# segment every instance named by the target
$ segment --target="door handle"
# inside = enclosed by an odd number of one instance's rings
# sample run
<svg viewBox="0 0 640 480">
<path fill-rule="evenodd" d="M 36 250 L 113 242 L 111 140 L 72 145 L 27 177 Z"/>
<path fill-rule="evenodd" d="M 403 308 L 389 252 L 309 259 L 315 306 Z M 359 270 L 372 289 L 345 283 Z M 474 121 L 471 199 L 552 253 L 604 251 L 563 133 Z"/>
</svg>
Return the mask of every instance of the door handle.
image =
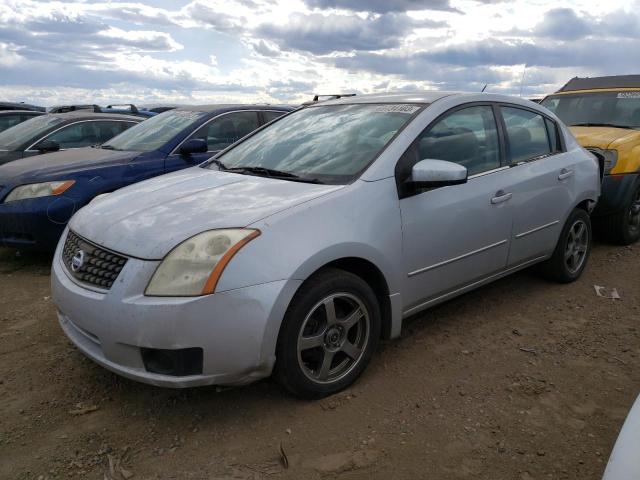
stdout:
<svg viewBox="0 0 640 480">
<path fill-rule="evenodd" d="M 558 180 L 562 181 L 570 177 L 575 173 L 573 172 L 575 171 L 564 168 L 563 168 L 558 176 Z"/>
<path fill-rule="evenodd" d="M 499 204 L 507 201 L 511 199 L 512 197 L 512 193 L 507 193 L 502 190 L 499 190 L 491 200 L 491 203 L 495 205 L 495 204 Z"/>
</svg>

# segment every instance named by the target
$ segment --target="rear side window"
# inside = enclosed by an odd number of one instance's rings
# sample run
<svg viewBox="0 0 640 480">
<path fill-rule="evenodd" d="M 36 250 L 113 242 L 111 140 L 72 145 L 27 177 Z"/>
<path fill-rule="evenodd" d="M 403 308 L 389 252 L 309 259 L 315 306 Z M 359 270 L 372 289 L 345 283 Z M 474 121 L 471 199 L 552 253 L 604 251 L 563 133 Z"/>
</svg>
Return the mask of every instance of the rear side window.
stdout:
<svg viewBox="0 0 640 480">
<path fill-rule="evenodd" d="M 269 111 L 264 111 L 262 112 L 264 117 L 265 123 L 268 123 L 281 116 L 285 114 L 287 112 Z"/>
<path fill-rule="evenodd" d="M 96 122 L 80 122 L 64 127 L 45 138 L 58 143 L 61 149 L 78 148 L 94 145 L 100 143 L 99 136 L 99 132 L 95 125 Z"/>
<path fill-rule="evenodd" d="M 200 128 L 191 138 L 199 138 L 204 139 L 207 143 L 209 152 L 219 151 L 224 149 L 250 133 L 259 127 L 258 113 L 254 111 L 243 111 L 223 115 L 217 118 Z"/>
<path fill-rule="evenodd" d="M 553 121 L 545 117 L 545 120 L 549 136 L 550 143 L 552 152 L 555 153 L 562 151 L 562 146 L 560 141 L 558 129 L 557 124 Z"/>
<path fill-rule="evenodd" d="M 523 109 L 511 107 L 502 107 L 502 112 L 507 132 L 511 163 L 516 163 L 551 154 L 556 148 L 552 149 L 552 143 L 547 128 L 546 120 L 542 115 Z M 555 143 L 557 144 L 557 132 L 554 128 Z"/>
</svg>

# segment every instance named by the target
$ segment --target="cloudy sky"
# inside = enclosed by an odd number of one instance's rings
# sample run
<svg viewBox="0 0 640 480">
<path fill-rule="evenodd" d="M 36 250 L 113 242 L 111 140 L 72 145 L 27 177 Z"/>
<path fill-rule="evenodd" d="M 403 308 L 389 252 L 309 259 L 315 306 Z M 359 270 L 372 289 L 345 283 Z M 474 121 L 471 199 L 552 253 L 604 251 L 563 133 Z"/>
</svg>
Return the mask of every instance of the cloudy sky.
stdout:
<svg viewBox="0 0 640 480">
<path fill-rule="evenodd" d="M 640 72 L 640 0 L 576 1 L 531 0 L 527 1 L 469 0 L 199 0 L 81 1 L 0 0 L 0 100 L 25 100 L 45 105 L 73 102 L 198 103 L 221 101 L 265 102 L 293 102 L 306 100 L 314 93 L 394 91 L 424 89 L 479 91 L 487 83 L 487 91 L 531 95 L 553 91 L 571 77 Z"/>
</svg>

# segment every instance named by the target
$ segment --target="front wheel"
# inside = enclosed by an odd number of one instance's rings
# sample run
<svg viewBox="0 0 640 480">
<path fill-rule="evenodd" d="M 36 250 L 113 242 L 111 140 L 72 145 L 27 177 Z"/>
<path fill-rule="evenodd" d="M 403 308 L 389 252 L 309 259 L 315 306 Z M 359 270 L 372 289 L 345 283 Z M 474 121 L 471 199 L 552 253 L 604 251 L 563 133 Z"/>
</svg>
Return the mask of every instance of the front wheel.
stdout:
<svg viewBox="0 0 640 480">
<path fill-rule="evenodd" d="M 590 218 L 586 211 L 579 209 L 574 209 L 570 215 L 562 231 L 554 252 L 551 258 L 542 264 L 542 268 L 545 275 L 549 278 L 561 283 L 567 283 L 575 281 L 580 277 L 586 266 L 591 249 L 592 241 L 592 228 Z"/>
<path fill-rule="evenodd" d="M 640 238 L 640 183 L 638 183 L 628 203 L 622 211 L 605 218 L 603 222 L 604 233 L 609 241 L 620 245 L 629 245 L 637 242 Z"/>
<path fill-rule="evenodd" d="M 278 341 L 276 354 L 275 377 L 284 388 L 295 395 L 304 398 L 320 398 L 337 392 L 351 385 L 365 369 L 378 343 L 381 325 L 380 307 L 374 292 L 364 280 L 348 272 L 336 269 L 327 269 L 310 278 L 295 295 L 283 321 Z"/>
</svg>

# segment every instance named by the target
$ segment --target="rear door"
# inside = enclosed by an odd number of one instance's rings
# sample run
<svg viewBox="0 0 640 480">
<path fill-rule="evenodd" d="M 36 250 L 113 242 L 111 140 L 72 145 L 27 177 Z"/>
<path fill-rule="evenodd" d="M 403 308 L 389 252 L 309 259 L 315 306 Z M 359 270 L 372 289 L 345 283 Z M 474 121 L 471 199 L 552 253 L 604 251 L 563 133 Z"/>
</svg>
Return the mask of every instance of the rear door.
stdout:
<svg viewBox="0 0 640 480">
<path fill-rule="evenodd" d="M 258 111 L 237 111 L 222 114 L 208 121 L 180 144 L 167 158 L 165 163 L 167 172 L 200 164 L 255 130 L 260 126 Z M 198 153 L 187 155 L 180 154 L 180 146 L 188 140 L 194 138 L 206 140 L 209 150 L 205 153 Z"/>
<path fill-rule="evenodd" d="M 566 213 L 571 207 L 574 198 L 575 162 L 570 154 L 566 153 L 555 121 L 535 111 L 518 106 L 501 105 L 500 109 L 506 134 L 507 155 L 515 181 L 512 200 L 514 209 L 513 238 L 509 258 L 509 265 L 515 266 L 548 254 L 553 251 L 561 231 Z"/>
</svg>

